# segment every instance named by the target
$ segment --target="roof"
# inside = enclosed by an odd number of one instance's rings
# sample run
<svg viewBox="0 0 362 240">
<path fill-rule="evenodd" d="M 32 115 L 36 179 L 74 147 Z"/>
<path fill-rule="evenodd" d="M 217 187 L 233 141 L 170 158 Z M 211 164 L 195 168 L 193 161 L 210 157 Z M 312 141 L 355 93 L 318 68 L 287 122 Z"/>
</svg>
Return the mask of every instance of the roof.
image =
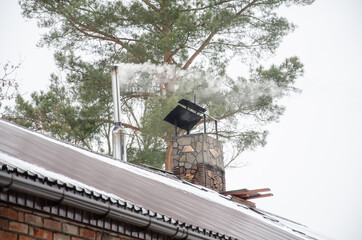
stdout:
<svg viewBox="0 0 362 240">
<path fill-rule="evenodd" d="M 103 199 L 103 201 L 117 202 L 131 207 L 126 209 L 135 209 L 146 215 L 160 219 L 166 223 L 177 225 L 181 225 L 203 234 L 213 234 L 214 238 L 221 239 L 316 239 L 313 233 L 305 233 L 309 231 L 303 226 L 281 218 L 275 215 L 231 201 L 230 197 L 222 195 L 214 191 L 181 180 L 170 174 L 152 171 L 129 163 L 118 161 L 112 158 L 89 151 L 7 122 L 0 119 L 0 159 L 1 173 L 12 174 L 39 179 L 45 184 L 50 181 L 60 187 L 65 186 L 78 192 L 82 192 Z"/>
</svg>

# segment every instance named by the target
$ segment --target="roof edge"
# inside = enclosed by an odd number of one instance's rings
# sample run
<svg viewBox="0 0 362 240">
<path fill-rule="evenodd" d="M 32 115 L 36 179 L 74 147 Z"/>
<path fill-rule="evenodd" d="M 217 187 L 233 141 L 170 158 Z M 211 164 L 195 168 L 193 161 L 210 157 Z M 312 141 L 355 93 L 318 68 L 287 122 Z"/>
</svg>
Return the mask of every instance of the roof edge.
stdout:
<svg viewBox="0 0 362 240">
<path fill-rule="evenodd" d="M 62 189 L 51 187 L 40 182 L 30 181 L 19 176 L 0 171 L 0 189 L 3 191 L 13 190 L 23 192 L 55 202 L 58 204 L 62 204 L 71 206 L 77 208 L 102 216 L 106 216 L 116 220 L 140 227 L 146 230 L 158 232 L 165 235 L 170 236 L 174 239 L 182 239 L 199 240 L 203 239 L 208 240 L 213 240 L 217 239 L 201 233 L 190 231 L 186 228 L 181 226 L 178 226 L 155 219 L 150 216 L 113 206 L 108 202 L 103 202 L 92 199 L 69 192 L 64 189 Z"/>
</svg>

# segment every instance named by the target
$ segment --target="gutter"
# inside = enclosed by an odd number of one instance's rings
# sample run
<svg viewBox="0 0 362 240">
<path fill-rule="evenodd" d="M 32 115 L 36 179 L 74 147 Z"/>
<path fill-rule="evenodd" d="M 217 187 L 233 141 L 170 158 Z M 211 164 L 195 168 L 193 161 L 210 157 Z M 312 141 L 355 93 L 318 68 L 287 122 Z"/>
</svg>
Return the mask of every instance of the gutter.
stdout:
<svg viewBox="0 0 362 240">
<path fill-rule="evenodd" d="M 3 171 L 0 171 L 0 191 L 7 191 L 11 189 L 17 191 L 26 193 L 52 201 L 58 204 L 63 204 L 84 210 L 99 215 L 97 216 L 107 217 L 139 227 L 148 230 L 160 233 L 173 238 L 173 239 L 202 240 L 215 240 L 216 238 L 204 235 L 205 234 L 189 231 L 184 227 L 178 226 L 155 219 L 148 215 L 144 215 L 120 208 L 111 205 L 109 201 L 106 203 L 91 199 L 69 192 L 64 189 L 59 189 L 51 187 L 43 183 L 30 180 L 13 174 L 9 174 Z"/>
</svg>

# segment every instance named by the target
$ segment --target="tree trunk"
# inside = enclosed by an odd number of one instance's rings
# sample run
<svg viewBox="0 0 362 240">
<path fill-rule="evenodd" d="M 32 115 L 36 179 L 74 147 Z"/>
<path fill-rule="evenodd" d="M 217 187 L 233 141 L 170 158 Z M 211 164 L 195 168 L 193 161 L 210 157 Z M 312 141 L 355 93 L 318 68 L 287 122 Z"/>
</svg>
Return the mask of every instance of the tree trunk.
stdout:
<svg viewBox="0 0 362 240">
<path fill-rule="evenodd" d="M 173 168 L 173 156 L 172 152 L 173 152 L 172 146 L 172 142 L 168 142 L 168 144 L 166 145 L 168 145 L 166 153 L 165 162 L 165 170 L 168 171 L 172 172 Z"/>
</svg>

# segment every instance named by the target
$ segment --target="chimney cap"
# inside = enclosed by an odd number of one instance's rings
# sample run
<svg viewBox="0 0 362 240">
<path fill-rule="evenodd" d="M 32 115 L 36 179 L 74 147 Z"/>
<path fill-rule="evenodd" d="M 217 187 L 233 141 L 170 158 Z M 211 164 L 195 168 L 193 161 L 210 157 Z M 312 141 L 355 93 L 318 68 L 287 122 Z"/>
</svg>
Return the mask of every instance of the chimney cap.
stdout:
<svg viewBox="0 0 362 240">
<path fill-rule="evenodd" d="M 164 118 L 164 121 L 168 122 L 184 130 L 189 131 L 202 119 L 202 117 L 178 105 Z"/>
<path fill-rule="evenodd" d="M 202 113 L 206 112 L 206 109 L 205 109 L 200 106 L 185 99 L 181 99 L 178 103 L 179 103 L 187 107 L 187 108 L 191 108 L 193 110 L 197 112 Z"/>
</svg>

